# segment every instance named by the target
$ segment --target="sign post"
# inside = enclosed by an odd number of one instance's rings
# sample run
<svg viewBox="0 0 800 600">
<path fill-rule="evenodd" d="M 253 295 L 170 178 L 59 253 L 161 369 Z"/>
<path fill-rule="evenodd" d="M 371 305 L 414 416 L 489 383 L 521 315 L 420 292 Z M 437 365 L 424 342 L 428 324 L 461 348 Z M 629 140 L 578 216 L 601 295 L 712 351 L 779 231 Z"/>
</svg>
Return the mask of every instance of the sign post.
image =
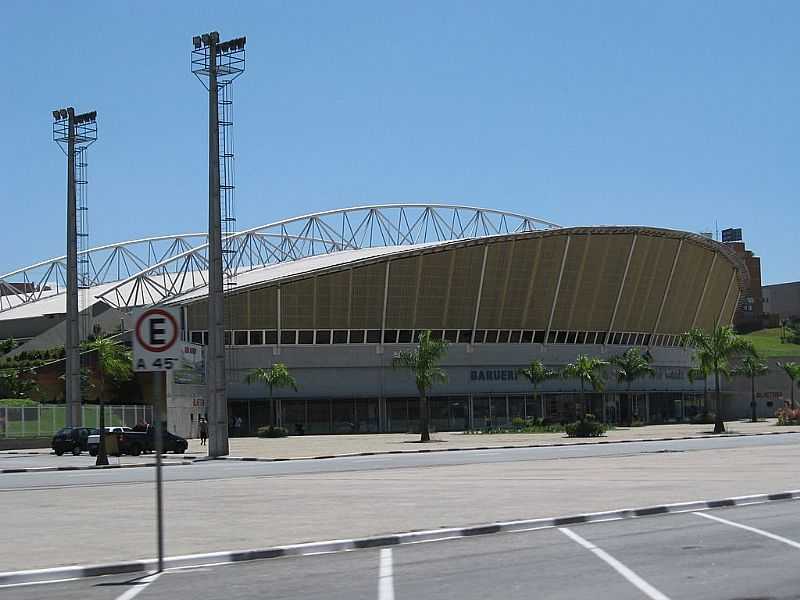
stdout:
<svg viewBox="0 0 800 600">
<path fill-rule="evenodd" d="M 155 441 L 156 461 L 156 500 L 158 572 L 163 572 L 164 548 L 163 521 L 163 489 L 162 466 L 163 438 L 163 417 L 161 409 L 163 373 L 177 367 L 184 350 L 179 341 L 180 336 L 179 317 L 177 309 L 157 307 L 144 310 L 136 320 L 133 341 L 133 352 L 134 372 L 152 372 L 153 406 L 154 421 L 153 428 Z"/>
</svg>

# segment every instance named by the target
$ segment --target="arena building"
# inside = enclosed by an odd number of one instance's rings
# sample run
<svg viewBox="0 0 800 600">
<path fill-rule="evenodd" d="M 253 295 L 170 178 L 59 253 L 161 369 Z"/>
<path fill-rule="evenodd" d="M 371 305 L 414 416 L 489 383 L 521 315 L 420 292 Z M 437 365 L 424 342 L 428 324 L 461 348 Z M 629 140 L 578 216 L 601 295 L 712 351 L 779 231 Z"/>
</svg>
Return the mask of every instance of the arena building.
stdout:
<svg viewBox="0 0 800 600">
<path fill-rule="evenodd" d="M 698 234 L 648 227 L 561 227 L 539 219 L 502 211 L 439 205 L 389 205 L 338 210 L 299 217 L 248 230 L 226 238 L 226 331 L 229 414 L 242 435 L 272 421 L 305 433 L 411 431 L 419 411 L 412 375 L 392 367 L 394 353 L 410 347 L 425 328 L 450 343 L 443 365 L 449 380 L 434 387 L 430 396 L 431 424 L 440 431 L 507 423 L 517 415 L 569 419 L 576 414 L 578 382 L 560 379 L 547 382 L 536 397 L 518 370 L 536 359 L 558 369 L 582 353 L 608 359 L 634 346 L 650 352 L 657 375 L 634 383 L 630 394 L 610 377 L 604 393 L 590 393 L 592 411 L 603 420 L 673 421 L 689 418 L 701 409 L 703 383 L 687 380 L 692 354 L 680 345 L 680 335 L 692 327 L 710 328 L 731 322 L 747 276 L 746 268 L 728 247 Z M 194 234 L 124 242 L 87 252 L 90 282 L 80 304 L 88 320 L 109 331 L 118 324 L 127 329 L 131 311 L 154 304 L 180 306 L 186 340 L 199 344 L 206 342 L 206 236 Z M 0 277 L 0 337 L 30 338 L 20 349 L 51 346 L 64 328 L 63 257 Z M 205 407 L 201 377 L 177 374 L 166 378 L 169 429 L 190 436 Z M 275 362 L 285 363 L 298 381 L 298 390 L 275 390 L 274 402 L 267 401 L 265 386 L 246 383 L 248 372 Z"/>
</svg>

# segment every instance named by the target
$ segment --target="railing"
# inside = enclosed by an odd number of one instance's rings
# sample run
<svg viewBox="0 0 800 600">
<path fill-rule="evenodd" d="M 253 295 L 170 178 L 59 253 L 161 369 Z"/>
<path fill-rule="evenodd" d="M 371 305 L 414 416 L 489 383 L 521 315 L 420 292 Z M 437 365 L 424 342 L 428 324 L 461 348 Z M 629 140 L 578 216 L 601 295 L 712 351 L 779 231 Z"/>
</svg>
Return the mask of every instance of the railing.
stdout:
<svg viewBox="0 0 800 600">
<path fill-rule="evenodd" d="M 50 437 L 66 425 L 66 408 L 64 404 L 50 405 L 44 404 L 39 406 L 25 407 L 0 407 L 0 439 L 16 438 Z M 132 427 L 141 423 L 151 423 L 153 419 L 153 407 L 148 405 L 105 405 L 105 426 L 127 426 Z M 95 427 L 99 425 L 100 409 L 99 405 L 83 405 L 82 410 L 82 425 L 86 427 Z"/>
</svg>

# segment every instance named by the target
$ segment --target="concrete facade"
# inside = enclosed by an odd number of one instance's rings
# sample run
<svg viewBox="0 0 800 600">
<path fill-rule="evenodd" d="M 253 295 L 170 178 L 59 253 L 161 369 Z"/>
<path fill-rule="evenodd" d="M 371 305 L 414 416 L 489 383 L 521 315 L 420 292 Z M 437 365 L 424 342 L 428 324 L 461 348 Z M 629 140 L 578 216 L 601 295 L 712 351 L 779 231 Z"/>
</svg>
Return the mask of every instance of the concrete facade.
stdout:
<svg viewBox="0 0 800 600">
<path fill-rule="evenodd" d="M 762 286 L 762 290 L 764 302 L 764 312 L 778 315 L 779 320 L 790 319 L 800 319 L 800 281 L 796 282 L 792 282 Z"/>
</svg>

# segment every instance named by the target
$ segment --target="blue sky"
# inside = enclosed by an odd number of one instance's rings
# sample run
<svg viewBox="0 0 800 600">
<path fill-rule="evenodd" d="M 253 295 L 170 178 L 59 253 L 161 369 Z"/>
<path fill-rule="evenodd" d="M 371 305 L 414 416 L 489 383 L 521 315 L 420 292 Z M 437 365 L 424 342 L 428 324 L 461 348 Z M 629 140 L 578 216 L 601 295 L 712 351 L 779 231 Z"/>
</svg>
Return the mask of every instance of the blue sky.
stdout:
<svg viewBox="0 0 800 600">
<path fill-rule="evenodd" d="M 791 2 L 340 2 L 5 2 L 0 27 L 4 43 L 3 143 L 0 150 L 1 187 L 0 273 L 64 253 L 65 160 L 51 138 L 51 109 L 65 105 L 99 112 L 100 141 L 89 150 L 91 244 L 206 229 L 207 102 L 202 86 L 188 70 L 192 34 L 217 29 L 224 39 L 247 35 L 247 71 L 236 83 L 237 214 L 242 228 L 305 212 L 367 203 L 422 202 L 462 203 L 518 211 L 566 225 L 641 224 L 697 231 L 741 225 L 748 244 L 762 257 L 764 282 L 798 280 L 798 112 L 800 108 L 799 4 Z"/>
</svg>

